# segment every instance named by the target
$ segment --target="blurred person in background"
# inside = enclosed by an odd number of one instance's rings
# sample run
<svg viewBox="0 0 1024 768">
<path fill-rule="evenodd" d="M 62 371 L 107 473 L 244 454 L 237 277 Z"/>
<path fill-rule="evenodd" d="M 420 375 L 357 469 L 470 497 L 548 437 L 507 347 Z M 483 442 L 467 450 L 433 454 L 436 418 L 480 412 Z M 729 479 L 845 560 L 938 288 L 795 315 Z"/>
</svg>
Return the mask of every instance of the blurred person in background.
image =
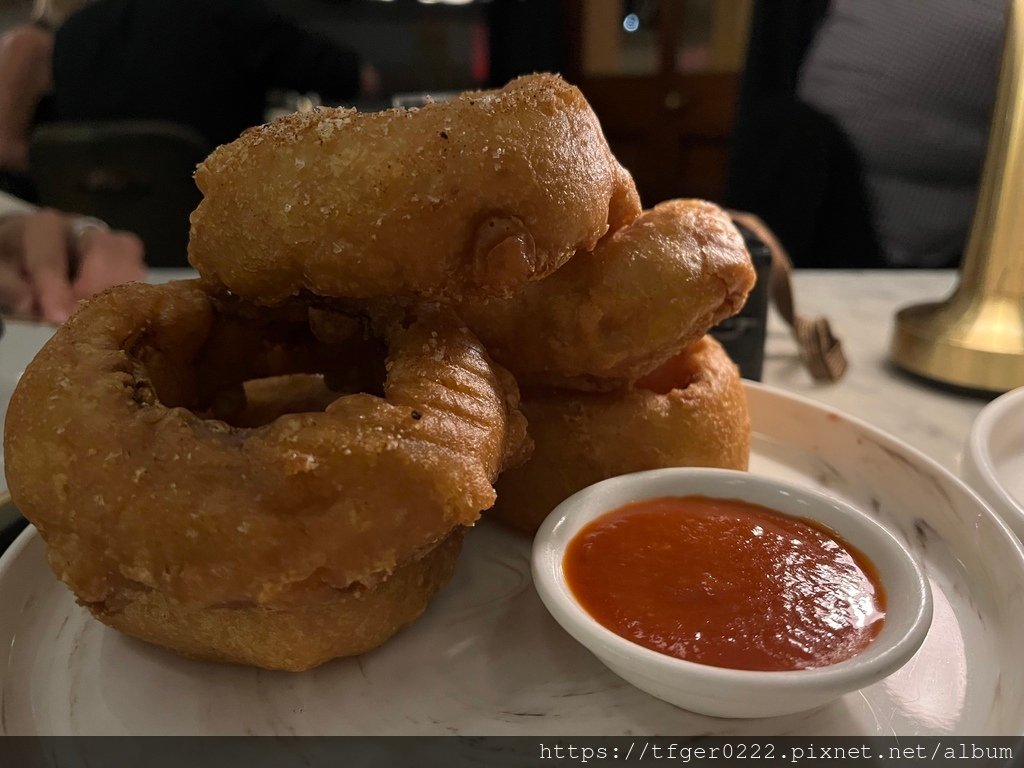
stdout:
<svg viewBox="0 0 1024 768">
<path fill-rule="evenodd" d="M 35 200 L 35 193 L 29 175 L 29 141 L 32 128 L 36 123 L 48 119 L 52 110 L 50 98 L 53 89 L 52 66 L 54 31 L 68 15 L 82 6 L 85 0 L 35 0 L 30 22 L 11 28 L 0 39 L 0 189 L 25 199 Z"/>
<path fill-rule="evenodd" d="M 63 23 L 56 33 L 53 57 L 56 117 L 61 121 L 164 120 L 189 126 L 215 144 L 231 141 L 246 128 L 264 122 L 268 91 L 276 89 L 318 93 L 325 102 L 348 101 L 359 95 L 370 95 L 380 87 L 375 69 L 361 63 L 356 53 L 274 14 L 261 0 L 93 0 Z"/>
<path fill-rule="evenodd" d="M 79 301 L 114 285 L 145 279 L 146 272 L 141 241 L 131 233 L 110 230 L 99 220 L 74 216 L 54 210 L 39 209 L 0 191 L 0 309 L 23 318 L 40 319 L 60 324 L 69 318 Z"/>
<path fill-rule="evenodd" d="M 963 251 L 973 213 L 995 95 L 1002 42 L 1006 0 L 931 0 L 922 3 L 885 0 L 795 0 L 783 4 L 761 1 L 756 6 L 730 161 L 728 205 L 759 214 L 775 231 L 798 267 L 955 267 Z"/>
</svg>

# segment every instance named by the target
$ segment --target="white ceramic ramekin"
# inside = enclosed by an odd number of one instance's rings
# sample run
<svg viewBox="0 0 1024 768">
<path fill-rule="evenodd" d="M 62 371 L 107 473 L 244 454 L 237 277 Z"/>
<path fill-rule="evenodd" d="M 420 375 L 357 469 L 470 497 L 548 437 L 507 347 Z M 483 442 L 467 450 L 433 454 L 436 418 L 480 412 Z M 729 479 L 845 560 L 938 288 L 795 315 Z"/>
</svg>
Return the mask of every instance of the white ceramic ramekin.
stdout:
<svg viewBox="0 0 1024 768">
<path fill-rule="evenodd" d="M 984 408 L 972 425 L 962 459 L 962 478 L 981 495 L 1003 519 L 1020 540 L 1024 541 L 1024 387 L 1020 387 L 994 400 Z"/>
<path fill-rule="evenodd" d="M 742 718 L 777 716 L 816 708 L 847 693 L 875 683 L 902 667 L 918 650 L 931 626 L 932 600 L 927 581 L 911 554 L 890 532 L 866 514 L 822 493 L 765 477 L 731 470 L 676 468 L 622 475 L 586 488 L 559 505 L 544 522 L 535 538 L 532 555 L 533 576 L 541 599 L 557 621 L 616 674 L 647 693 L 685 709 L 712 716 Z M 722 668 L 678 659 L 637 645 L 601 625 L 578 604 L 568 586 L 563 571 L 564 549 L 580 529 L 592 520 L 627 503 L 650 498 L 690 495 L 744 500 L 787 514 L 821 522 L 867 556 L 875 565 L 887 598 L 886 620 L 880 633 L 863 652 L 848 660 L 827 667 L 790 671 L 751 671 Z"/>
</svg>

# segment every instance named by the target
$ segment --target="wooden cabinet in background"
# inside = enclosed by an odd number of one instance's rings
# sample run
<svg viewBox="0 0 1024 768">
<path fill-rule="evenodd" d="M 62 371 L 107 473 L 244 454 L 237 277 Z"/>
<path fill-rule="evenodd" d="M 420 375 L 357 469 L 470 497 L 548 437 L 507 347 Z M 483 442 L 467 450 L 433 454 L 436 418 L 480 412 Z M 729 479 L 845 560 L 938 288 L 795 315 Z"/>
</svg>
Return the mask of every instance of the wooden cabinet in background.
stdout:
<svg viewBox="0 0 1024 768">
<path fill-rule="evenodd" d="M 740 72 L 745 53 L 752 0 L 574 0 L 569 3 L 566 30 L 571 57 L 567 75 L 576 82 L 593 105 L 614 152 L 634 176 L 645 208 L 670 197 L 694 197 L 721 200 L 724 194 L 729 137 L 735 114 Z"/>
</svg>

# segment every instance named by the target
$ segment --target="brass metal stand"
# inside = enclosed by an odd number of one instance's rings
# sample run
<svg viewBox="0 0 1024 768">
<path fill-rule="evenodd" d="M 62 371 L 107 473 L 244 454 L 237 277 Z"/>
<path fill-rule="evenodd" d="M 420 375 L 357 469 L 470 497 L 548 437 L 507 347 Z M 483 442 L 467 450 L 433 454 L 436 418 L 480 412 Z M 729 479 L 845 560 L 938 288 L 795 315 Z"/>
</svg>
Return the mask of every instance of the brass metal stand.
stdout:
<svg viewBox="0 0 1024 768">
<path fill-rule="evenodd" d="M 903 308 L 897 314 L 891 349 L 892 360 L 901 368 L 924 377 L 960 387 L 1001 392 L 1024 385 L 1024 0 L 1012 0 L 1008 9 L 1006 36 L 997 95 L 977 206 L 962 266 L 959 285 L 946 301 Z"/>
</svg>

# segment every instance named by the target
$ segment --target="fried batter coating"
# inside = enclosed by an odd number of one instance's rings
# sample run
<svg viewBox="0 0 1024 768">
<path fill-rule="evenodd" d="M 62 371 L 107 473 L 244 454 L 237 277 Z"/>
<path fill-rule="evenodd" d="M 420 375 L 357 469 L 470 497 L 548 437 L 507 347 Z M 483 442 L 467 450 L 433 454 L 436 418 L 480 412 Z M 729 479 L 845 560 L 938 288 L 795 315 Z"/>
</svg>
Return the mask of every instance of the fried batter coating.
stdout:
<svg viewBox="0 0 1024 768">
<path fill-rule="evenodd" d="M 513 297 L 504 299 L 466 299 L 456 309 L 498 362 L 510 369 L 521 384 L 549 385 L 588 390 L 608 390 L 630 384 L 703 336 L 711 326 L 740 310 L 756 280 L 746 245 L 723 209 L 702 200 L 674 200 L 660 204 L 601 241 L 592 253 L 580 253 L 549 278 L 523 286 Z"/>
<path fill-rule="evenodd" d="M 338 592 L 335 598 L 327 602 L 276 609 L 259 606 L 193 608 L 170 600 L 160 591 L 129 589 L 115 601 L 124 607 L 110 611 L 102 604 L 89 605 L 95 618 L 124 633 L 161 646 L 191 658 L 292 671 L 307 670 L 335 658 L 361 654 L 375 648 L 420 616 L 434 594 L 450 580 L 461 546 L 464 529 L 457 529 L 435 548 L 416 559 L 400 565 L 385 580 L 372 587 L 353 586 Z"/>
<path fill-rule="evenodd" d="M 632 179 L 611 154 L 597 119 L 581 93 L 556 75 L 519 77 L 501 90 L 465 93 L 449 102 L 430 104 L 420 109 L 362 113 L 349 109 L 325 109 L 290 115 L 245 132 L 239 139 L 214 151 L 199 167 L 195 178 L 204 196 L 193 216 L 188 258 L 200 273 L 243 297 L 264 304 L 275 304 L 303 290 L 324 296 L 366 298 L 398 295 L 437 298 L 479 294 L 505 295 L 518 286 L 551 273 L 579 249 L 591 249 L 602 235 L 633 220 L 641 210 Z"/>
<path fill-rule="evenodd" d="M 588 485 L 617 475 L 657 468 L 688 466 L 747 469 L 750 444 L 750 425 L 745 393 L 736 367 L 719 344 L 708 335 L 626 391 L 611 393 L 578 392 L 550 389 L 524 390 L 522 404 L 535 444 L 533 455 L 526 463 L 503 474 L 497 484 L 498 501 L 490 514 L 532 535 L 547 515 L 562 501 Z"/>
<path fill-rule="evenodd" d="M 520 454 L 526 433 L 514 381 L 492 364 L 478 341 L 446 310 L 423 306 L 383 329 L 386 377 L 381 396 L 364 393 L 340 396 L 321 413 L 286 414 L 265 425 L 245 430 L 199 414 L 212 382 L 229 385 L 232 365 L 239 379 L 287 373 L 289 349 L 306 349 L 313 358 L 340 360 L 360 369 L 346 343 L 319 347 L 307 324 L 304 339 L 297 325 L 273 326 L 287 342 L 282 346 L 257 323 L 247 344 L 240 343 L 234 308 L 193 281 L 154 286 L 127 284 L 95 297 L 62 327 L 28 367 L 11 400 L 5 432 L 7 475 L 12 497 L 48 543 L 51 567 L 85 605 L 113 612 L 126 589 L 152 589 L 186 608 L 249 604 L 275 609 L 323 603 L 354 584 L 373 586 L 404 562 L 428 550 L 458 526 L 471 524 L 495 499 L 492 483 L 509 458 Z M 233 356 L 226 340 L 236 340 L 250 365 Z M 259 335 L 271 340 L 261 352 Z"/>
</svg>

